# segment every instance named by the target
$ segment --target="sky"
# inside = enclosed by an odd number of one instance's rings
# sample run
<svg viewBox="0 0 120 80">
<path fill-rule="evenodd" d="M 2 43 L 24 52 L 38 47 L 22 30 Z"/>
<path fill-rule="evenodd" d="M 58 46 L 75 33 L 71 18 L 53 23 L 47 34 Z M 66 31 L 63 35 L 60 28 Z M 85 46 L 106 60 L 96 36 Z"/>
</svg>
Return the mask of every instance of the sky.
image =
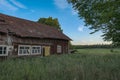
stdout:
<svg viewBox="0 0 120 80">
<path fill-rule="evenodd" d="M 94 34 L 91 34 L 89 33 L 93 31 L 89 29 L 90 28 L 83 25 L 85 25 L 84 20 L 79 18 L 77 13 L 78 12 L 73 9 L 71 4 L 68 4 L 66 0 L 0 0 L 0 13 L 1 13 L 17 17 L 22 18 L 33 21 L 37 21 L 39 18 L 43 18 L 43 17 L 47 18 L 49 17 L 58 18 L 60 24 L 62 29 L 63 29 L 63 33 L 70 37 L 73 40 L 71 41 L 73 45 L 84 45 L 101 44 L 106 44 L 110 42 L 105 42 L 103 41 L 101 35 L 103 34 L 100 32 L 98 32 Z"/>
</svg>

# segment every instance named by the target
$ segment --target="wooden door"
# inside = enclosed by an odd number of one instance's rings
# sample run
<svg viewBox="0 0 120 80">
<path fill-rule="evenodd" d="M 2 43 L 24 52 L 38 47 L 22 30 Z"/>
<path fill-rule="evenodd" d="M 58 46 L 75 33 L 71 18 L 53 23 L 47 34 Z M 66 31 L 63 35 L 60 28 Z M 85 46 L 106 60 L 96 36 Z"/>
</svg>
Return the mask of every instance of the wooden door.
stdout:
<svg viewBox="0 0 120 80">
<path fill-rule="evenodd" d="M 44 49 L 45 49 L 44 54 L 45 52 L 45 56 L 49 56 L 50 54 L 50 46 L 45 46 Z"/>
</svg>

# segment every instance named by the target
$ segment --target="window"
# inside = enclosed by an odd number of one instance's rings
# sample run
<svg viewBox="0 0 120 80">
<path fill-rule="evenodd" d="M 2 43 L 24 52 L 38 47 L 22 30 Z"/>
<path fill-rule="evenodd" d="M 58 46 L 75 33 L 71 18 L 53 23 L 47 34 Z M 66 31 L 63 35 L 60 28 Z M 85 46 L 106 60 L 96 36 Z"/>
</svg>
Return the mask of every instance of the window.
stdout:
<svg viewBox="0 0 120 80">
<path fill-rule="evenodd" d="M 7 46 L 3 45 L 0 45 L 0 56 L 7 56 L 8 54 L 7 50 Z"/>
<path fill-rule="evenodd" d="M 61 45 L 57 45 L 57 53 L 62 53 L 62 49 Z"/>
<path fill-rule="evenodd" d="M 32 46 L 32 49 L 31 54 L 41 54 L 41 46 Z"/>
<path fill-rule="evenodd" d="M 37 46 L 25 45 L 20 45 L 19 44 L 18 55 L 28 55 L 41 54 L 41 46 Z"/>
<path fill-rule="evenodd" d="M 18 55 L 29 55 L 30 53 L 30 46 L 26 45 L 21 45 L 19 46 Z"/>
</svg>

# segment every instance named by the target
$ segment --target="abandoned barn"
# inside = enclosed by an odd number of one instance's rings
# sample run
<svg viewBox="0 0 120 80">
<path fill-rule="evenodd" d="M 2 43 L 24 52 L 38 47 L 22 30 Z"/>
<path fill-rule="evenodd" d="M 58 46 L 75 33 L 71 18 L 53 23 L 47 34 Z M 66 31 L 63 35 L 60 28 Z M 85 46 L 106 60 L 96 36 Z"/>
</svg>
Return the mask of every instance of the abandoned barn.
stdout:
<svg viewBox="0 0 120 80">
<path fill-rule="evenodd" d="M 47 25 L 45 25 L 35 22 L 27 20 L 14 17 L 3 14 L 0 13 L 0 56 L 20 56 L 37 55 L 41 55 L 45 56 L 53 54 L 57 54 L 68 53 L 69 47 L 69 41 L 72 40 L 60 31 L 54 28 Z"/>
</svg>

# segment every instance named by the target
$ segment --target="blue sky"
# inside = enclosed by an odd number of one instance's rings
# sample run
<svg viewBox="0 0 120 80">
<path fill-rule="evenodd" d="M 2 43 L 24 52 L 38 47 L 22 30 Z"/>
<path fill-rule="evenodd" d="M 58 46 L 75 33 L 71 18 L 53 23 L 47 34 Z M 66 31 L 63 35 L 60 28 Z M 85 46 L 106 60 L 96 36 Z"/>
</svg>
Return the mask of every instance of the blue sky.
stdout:
<svg viewBox="0 0 120 80">
<path fill-rule="evenodd" d="M 87 28 L 89 27 L 85 27 L 84 24 L 85 24 L 83 20 L 79 18 L 76 11 L 71 8 L 73 7 L 69 4 L 68 4 L 66 0 L 0 0 L 0 13 L 2 13 L 14 16 L 21 18 L 23 18 L 29 20 L 36 21 L 40 18 L 42 17 L 46 17 L 46 18 L 50 16 L 54 18 L 58 18 L 59 21 L 62 29 L 63 29 L 63 32 L 73 40 L 72 43 L 73 44 L 77 45 L 82 44 L 80 45 L 97 44 L 106 43 L 108 42 L 104 42 L 100 36 L 103 33 L 99 32 L 97 33 L 90 35 L 92 34 L 88 34 L 92 31 Z"/>
</svg>

